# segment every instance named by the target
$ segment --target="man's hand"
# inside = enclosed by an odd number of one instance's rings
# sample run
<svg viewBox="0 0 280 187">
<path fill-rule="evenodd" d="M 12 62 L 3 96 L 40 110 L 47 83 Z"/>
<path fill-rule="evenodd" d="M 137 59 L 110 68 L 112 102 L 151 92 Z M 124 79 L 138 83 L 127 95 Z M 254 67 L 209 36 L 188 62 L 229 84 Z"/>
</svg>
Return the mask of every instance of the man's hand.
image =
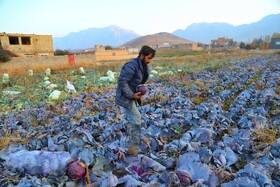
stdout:
<svg viewBox="0 0 280 187">
<path fill-rule="evenodd" d="M 136 99 L 141 99 L 142 95 L 141 96 L 141 92 L 137 92 L 133 94 L 133 98 Z"/>
</svg>

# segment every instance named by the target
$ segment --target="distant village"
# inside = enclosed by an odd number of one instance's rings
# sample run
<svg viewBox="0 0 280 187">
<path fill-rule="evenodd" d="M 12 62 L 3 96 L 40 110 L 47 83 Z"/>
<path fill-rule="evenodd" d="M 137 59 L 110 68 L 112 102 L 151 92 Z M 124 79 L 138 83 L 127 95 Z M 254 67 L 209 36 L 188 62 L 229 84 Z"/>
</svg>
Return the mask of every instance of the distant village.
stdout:
<svg viewBox="0 0 280 187">
<path fill-rule="evenodd" d="M 38 56 L 52 56 L 56 55 L 55 51 L 54 51 L 52 35 L 21 34 L 15 34 L 2 32 L 0 35 L 0 43 L 1 49 L 5 50 L 11 57 L 18 57 L 23 56 L 27 57 Z M 273 33 L 272 35 L 262 36 L 258 39 L 253 40 L 251 43 L 237 42 L 232 38 L 221 37 L 216 39 L 211 40 L 211 44 L 193 43 L 184 43 L 175 45 L 168 42 L 160 43 L 152 47 L 158 50 L 168 50 L 191 51 L 213 50 L 238 48 L 243 49 L 254 49 L 261 50 L 276 49 L 280 49 L 280 33 Z M 126 46 L 118 48 L 113 48 L 109 46 L 95 45 L 95 47 L 91 49 L 85 49 L 78 53 L 94 53 L 96 61 L 109 60 L 116 60 L 120 59 L 125 56 L 128 58 L 133 54 L 137 53 L 142 46 L 132 47 Z"/>
</svg>

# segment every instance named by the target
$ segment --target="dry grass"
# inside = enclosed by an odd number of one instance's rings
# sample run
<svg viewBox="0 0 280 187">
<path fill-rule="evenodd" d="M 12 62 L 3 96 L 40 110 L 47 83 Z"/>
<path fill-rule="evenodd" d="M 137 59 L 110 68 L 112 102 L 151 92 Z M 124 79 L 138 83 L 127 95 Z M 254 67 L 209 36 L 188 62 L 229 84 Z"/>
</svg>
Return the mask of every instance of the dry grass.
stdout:
<svg viewBox="0 0 280 187">
<path fill-rule="evenodd" d="M 57 62 L 38 63 L 34 62 L 9 62 L 5 63 L 0 63 L 0 74 L 8 73 L 10 77 L 28 75 L 28 70 L 33 70 L 34 73 L 45 73 L 46 69 L 49 68 L 53 71 L 52 72 L 67 70 L 77 69 L 80 67 L 89 68 L 94 66 L 89 63 L 90 62 L 83 62 L 75 63 L 74 65 L 70 65 L 66 62 L 57 63 Z"/>
<path fill-rule="evenodd" d="M 264 146 L 275 143 L 277 139 L 277 130 L 273 129 L 265 128 L 264 129 L 260 129 L 252 133 L 253 138 L 253 142 L 254 146 L 256 149 L 260 149 Z"/>
<path fill-rule="evenodd" d="M 25 144 L 27 142 L 27 138 L 21 139 L 23 138 L 16 136 L 18 135 L 7 135 L 3 137 L 0 137 L 0 151 L 6 147 L 8 146 L 16 143 L 20 143 Z"/>
<path fill-rule="evenodd" d="M 69 65 L 67 61 L 67 56 L 43 57 L 13 57 L 11 61 L 4 63 L 0 63 L 0 75 L 4 75 L 2 74 L 7 73 L 11 76 L 9 77 L 28 75 L 28 70 L 32 69 L 34 73 L 44 73 L 47 68 L 51 68 L 52 72 L 68 70 L 74 70 L 80 67 L 89 68 L 97 68 L 106 72 L 108 68 L 112 70 L 119 69 L 120 67 L 126 60 L 121 61 L 99 62 L 94 62 L 93 57 L 89 56 L 82 56 L 77 55 L 75 58 L 75 64 Z M 156 57 L 154 60 L 155 64 L 159 63 L 164 64 L 164 61 L 168 61 L 169 66 L 171 61 L 177 61 L 177 65 L 187 62 L 194 62 L 193 65 L 200 64 L 206 64 L 212 60 L 210 59 L 219 59 L 229 57 L 236 58 L 237 56 L 240 58 L 246 58 L 246 57 L 259 55 L 259 53 L 250 51 L 228 51 L 224 52 L 217 52 L 209 54 L 195 55 L 177 56 L 174 52 L 174 56 L 168 57 Z"/>
</svg>

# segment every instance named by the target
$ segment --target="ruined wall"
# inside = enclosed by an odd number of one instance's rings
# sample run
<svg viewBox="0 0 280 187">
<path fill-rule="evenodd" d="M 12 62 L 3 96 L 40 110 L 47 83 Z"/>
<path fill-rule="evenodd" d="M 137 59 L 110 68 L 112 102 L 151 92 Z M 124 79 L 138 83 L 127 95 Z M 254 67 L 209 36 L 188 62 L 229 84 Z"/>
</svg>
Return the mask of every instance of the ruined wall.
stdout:
<svg viewBox="0 0 280 187">
<path fill-rule="evenodd" d="M 52 37 L 51 35 L 45 35 L 25 34 L 16 34 L 0 33 L 0 40 L 2 47 L 6 50 L 8 50 L 15 54 L 16 54 L 20 56 L 54 56 L 53 44 Z"/>
<path fill-rule="evenodd" d="M 112 50 L 96 50 L 93 57 L 96 62 L 102 61 L 119 60 L 135 58 L 137 56 L 136 54 L 132 54 L 128 53 L 128 51 L 124 49 L 114 49 Z"/>
<path fill-rule="evenodd" d="M 111 61 L 122 60 L 135 58 L 138 56 L 134 54 L 120 55 L 104 55 L 94 54 L 94 57 L 93 58 L 95 62 L 106 61 Z"/>
<path fill-rule="evenodd" d="M 274 32 L 271 38 L 270 47 L 272 49 L 280 49 L 280 33 L 279 32 L 275 32 L 275 34 Z"/>
<path fill-rule="evenodd" d="M 186 44 L 181 44 L 175 45 L 171 47 L 172 51 L 199 51 L 203 50 L 203 48 L 199 46 L 198 47 L 198 43 L 188 43 Z"/>
<path fill-rule="evenodd" d="M 199 44 L 196 43 L 192 43 L 192 50 L 195 51 L 201 51 L 204 49 L 201 47 L 197 45 Z"/>
</svg>

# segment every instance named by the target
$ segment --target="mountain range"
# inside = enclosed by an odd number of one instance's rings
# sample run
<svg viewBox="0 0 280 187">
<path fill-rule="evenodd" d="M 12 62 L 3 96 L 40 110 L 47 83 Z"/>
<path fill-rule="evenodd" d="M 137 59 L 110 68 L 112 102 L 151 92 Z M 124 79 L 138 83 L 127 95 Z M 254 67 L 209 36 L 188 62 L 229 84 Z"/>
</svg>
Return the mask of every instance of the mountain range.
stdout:
<svg viewBox="0 0 280 187">
<path fill-rule="evenodd" d="M 126 42 L 136 38 L 140 36 L 140 35 L 132 31 L 121 28 L 119 26 L 113 25 L 114 26 L 110 26 L 103 28 L 88 28 L 88 29 L 77 32 L 72 32 L 67 35 L 64 37 L 54 37 L 53 40 L 54 48 L 57 49 L 82 49 L 93 48 L 95 44 L 102 45 L 119 46 Z"/>
<path fill-rule="evenodd" d="M 210 43 L 212 39 L 216 39 L 220 37 L 224 37 L 231 38 L 238 42 L 242 41 L 245 42 L 249 42 L 255 39 L 259 39 L 260 36 L 271 35 L 275 32 L 280 32 L 280 14 L 276 14 L 274 15 L 270 15 L 265 17 L 259 21 L 254 23 L 235 26 L 227 23 L 194 23 L 189 26 L 184 30 L 177 30 L 171 33 L 177 36 L 184 38 L 188 38 L 196 42 L 206 43 Z"/>
<path fill-rule="evenodd" d="M 151 45 L 160 45 L 164 43 L 177 40 L 177 41 L 196 42 L 210 44 L 212 40 L 222 37 L 231 38 L 238 42 L 249 42 L 254 39 L 258 39 L 262 36 L 271 35 L 275 32 L 280 32 L 280 14 L 273 14 L 265 17 L 257 22 L 235 26 L 227 23 L 218 23 L 220 22 L 208 23 L 204 22 L 200 23 L 194 23 L 190 25 L 183 30 L 179 29 L 171 33 L 158 33 L 151 35 L 141 36 L 135 32 L 127 29 L 124 29 L 118 26 L 114 25 L 103 28 L 90 28 L 77 32 L 72 32 L 63 37 L 53 37 L 54 49 L 82 49 L 93 48 L 95 44 L 105 45 L 109 45 L 113 47 L 122 46 L 133 46 L 137 45 L 148 44 L 147 41 L 150 41 Z"/>
</svg>

